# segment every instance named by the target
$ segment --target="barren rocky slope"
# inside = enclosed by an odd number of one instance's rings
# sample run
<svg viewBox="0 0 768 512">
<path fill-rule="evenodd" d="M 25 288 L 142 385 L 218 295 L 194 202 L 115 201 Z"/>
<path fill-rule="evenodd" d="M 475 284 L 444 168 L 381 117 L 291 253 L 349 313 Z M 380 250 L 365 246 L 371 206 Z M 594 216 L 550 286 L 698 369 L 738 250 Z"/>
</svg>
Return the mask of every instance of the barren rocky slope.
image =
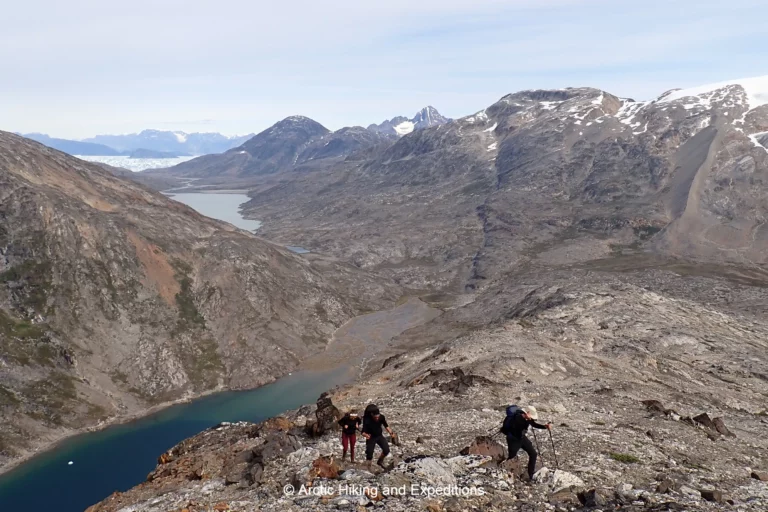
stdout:
<svg viewBox="0 0 768 512">
<path fill-rule="evenodd" d="M 200 510 L 241 511 L 334 510 L 525 511 L 614 510 L 645 511 L 766 510 L 768 503 L 768 345 L 768 326 L 762 308 L 768 298 L 766 288 L 710 277 L 683 276 L 665 269 L 622 273 L 570 269 L 555 275 L 533 274 L 512 286 L 496 283 L 476 301 L 451 309 L 433 322 L 402 337 L 399 351 L 378 364 L 364 381 L 322 397 L 317 404 L 259 424 L 218 425 L 159 455 L 159 464 L 144 483 L 125 493 L 116 493 L 88 512 Z M 338 432 L 331 427 L 339 410 L 360 409 L 372 401 L 378 404 L 402 440 L 386 470 L 340 460 Z M 503 462 L 504 448 L 494 436 L 508 403 L 536 404 L 543 419 L 552 421 L 556 453 L 545 431 L 535 438 L 542 456 L 535 484 L 523 482 L 518 464 Z M 483 489 L 482 495 L 429 496 L 421 492 L 425 489 Z M 443 333 L 426 343 L 438 345 L 418 348 L 427 332 Z M 330 428 L 319 436 L 309 434 L 313 422 Z M 383 496 L 384 490 L 404 487 L 405 495 Z M 313 494 L 300 494 L 301 485 L 312 484 Z M 472 318 L 485 327 L 465 326 Z"/>
<path fill-rule="evenodd" d="M 189 208 L 133 182 L 117 178 L 100 168 L 20 137 L 0 131 L 0 441 L 0 466 L 44 443 L 104 420 L 144 411 L 148 406 L 217 389 L 254 387 L 287 373 L 312 352 L 322 349 L 333 330 L 360 311 L 374 309 L 396 298 L 394 289 L 328 258 L 302 258 L 224 223 L 201 216 Z"/>
<path fill-rule="evenodd" d="M 652 101 L 638 102 L 591 88 L 525 91 L 509 95 L 477 114 L 404 136 L 392 146 L 356 160 L 349 159 L 321 173 L 286 173 L 262 178 L 253 189 L 249 215 L 267 222 L 261 234 L 272 239 L 338 255 L 360 266 L 380 270 L 413 287 L 471 289 L 510 268 L 526 264 L 531 255 L 546 253 L 552 259 L 588 260 L 645 246 L 658 253 L 702 261 L 760 265 L 765 263 L 765 177 L 768 170 L 768 149 L 764 146 L 768 129 L 768 78 L 759 78 L 664 94 Z"/>
</svg>

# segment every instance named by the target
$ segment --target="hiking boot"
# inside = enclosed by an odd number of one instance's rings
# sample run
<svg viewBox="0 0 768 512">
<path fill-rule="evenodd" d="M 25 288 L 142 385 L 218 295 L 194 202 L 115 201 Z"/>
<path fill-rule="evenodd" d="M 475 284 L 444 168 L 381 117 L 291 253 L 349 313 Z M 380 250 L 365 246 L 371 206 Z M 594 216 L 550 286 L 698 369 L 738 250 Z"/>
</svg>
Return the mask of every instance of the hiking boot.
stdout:
<svg viewBox="0 0 768 512">
<path fill-rule="evenodd" d="M 388 469 L 387 468 L 384 463 L 384 459 L 381 458 L 377 460 L 377 465 L 378 465 L 384 469 Z"/>
</svg>

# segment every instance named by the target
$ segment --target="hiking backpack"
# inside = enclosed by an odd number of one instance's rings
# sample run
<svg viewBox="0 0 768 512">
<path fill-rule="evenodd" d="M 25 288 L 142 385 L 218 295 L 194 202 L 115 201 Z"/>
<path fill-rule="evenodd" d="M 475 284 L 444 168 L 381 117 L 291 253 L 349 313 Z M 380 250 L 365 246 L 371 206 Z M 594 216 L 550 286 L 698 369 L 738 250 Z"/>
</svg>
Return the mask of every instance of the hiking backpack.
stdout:
<svg viewBox="0 0 768 512">
<path fill-rule="evenodd" d="M 512 422 L 517 415 L 523 412 L 522 408 L 516 405 L 511 405 L 506 408 L 506 416 L 500 429 L 500 432 L 507 435 L 511 432 Z"/>
</svg>

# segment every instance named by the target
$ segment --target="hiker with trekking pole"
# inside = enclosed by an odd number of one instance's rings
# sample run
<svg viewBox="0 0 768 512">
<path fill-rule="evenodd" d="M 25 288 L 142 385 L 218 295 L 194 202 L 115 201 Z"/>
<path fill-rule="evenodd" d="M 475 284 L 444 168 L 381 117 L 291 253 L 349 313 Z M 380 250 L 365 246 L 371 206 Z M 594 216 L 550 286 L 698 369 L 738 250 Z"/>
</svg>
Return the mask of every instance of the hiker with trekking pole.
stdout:
<svg viewBox="0 0 768 512">
<path fill-rule="evenodd" d="M 528 455 L 528 465 L 527 467 L 529 479 L 532 479 L 535 471 L 537 458 L 537 451 L 526 435 L 529 426 L 538 429 L 546 429 L 551 431 L 552 423 L 543 424 L 537 423 L 538 418 L 538 414 L 534 406 L 519 407 L 515 405 L 510 405 L 506 411 L 506 416 L 502 425 L 500 432 L 506 436 L 508 448 L 508 459 L 515 459 L 521 447 Z"/>
</svg>

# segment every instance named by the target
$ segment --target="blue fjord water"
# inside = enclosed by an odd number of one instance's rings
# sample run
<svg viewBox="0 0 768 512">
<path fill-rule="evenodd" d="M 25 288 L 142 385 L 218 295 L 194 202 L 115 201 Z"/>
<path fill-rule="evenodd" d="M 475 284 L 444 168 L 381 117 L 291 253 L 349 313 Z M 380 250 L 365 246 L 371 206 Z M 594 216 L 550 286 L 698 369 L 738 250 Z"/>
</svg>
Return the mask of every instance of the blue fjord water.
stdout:
<svg viewBox="0 0 768 512">
<path fill-rule="evenodd" d="M 315 401 L 322 392 L 350 379 L 352 373 L 338 369 L 324 372 L 300 372 L 279 380 L 272 384 L 250 391 L 217 393 L 183 404 L 172 406 L 148 417 L 68 439 L 0 477 L 0 511 L 35 511 L 80 512 L 116 491 L 124 491 L 143 481 L 148 473 L 154 469 L 159 455 L 182 440 L 223 421 L 247 421 L 258 422 L 287 410 Z"/>
</svg>

